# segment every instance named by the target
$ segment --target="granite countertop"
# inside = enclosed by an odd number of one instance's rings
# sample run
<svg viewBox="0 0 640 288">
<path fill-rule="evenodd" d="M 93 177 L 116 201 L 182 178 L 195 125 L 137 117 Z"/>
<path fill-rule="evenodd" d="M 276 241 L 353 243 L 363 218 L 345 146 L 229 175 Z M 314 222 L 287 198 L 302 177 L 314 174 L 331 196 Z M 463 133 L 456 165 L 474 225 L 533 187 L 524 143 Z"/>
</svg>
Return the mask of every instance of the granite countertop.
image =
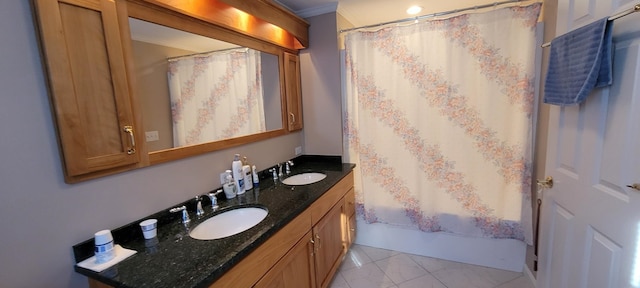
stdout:
<svg viewBox="0 0 640 288">
<path fill-rule="evenodd" d="M 353 170 L 354 164 L 341 163 L 341 158 L 332 156 L 304 156 L 293 159 L 294 165 L 289 176 L 306 172 L 321 172 L 327 175 L 325 179 L 316 183 L 302 186 L 290 186 L 274 182 L 266 170 L 261 172 L 261 181 L 259 186 L 233 199 L 225 200 L 224 193 L 218 195 L 220 210 L 212 211 L 208 197 L 202 201 L 205 214 L 198 219 L 195 212 L 195 200 L 190 200 L 176 205 L 159 212 L 116 229 L 112 229 L 115 243 L 125 248 L 136 250 L 136 254 L 106 270 L 99 273 L 75 266 L 77 272 L 115 287 L 207 287 L 307 208 L 316 200 Z M 180 213 L 169 213 L 168 209 L 186 204 L 191 220 L 188 227 L 192 229 L 214 215 L 239 207 L 262 207 L 268 209 L 268 215 L 262 222 L 248 230 L 232 236 L 215 240 L 198 240 L 188 237 L 188 231 L 180 221 Z M 158 239 L 145 240 L 138 225 L 140 221 L 149 218 L 158 218 Z M 93 256 L 93 237 L 72 247 L 77 263 Z"/>
</svg>

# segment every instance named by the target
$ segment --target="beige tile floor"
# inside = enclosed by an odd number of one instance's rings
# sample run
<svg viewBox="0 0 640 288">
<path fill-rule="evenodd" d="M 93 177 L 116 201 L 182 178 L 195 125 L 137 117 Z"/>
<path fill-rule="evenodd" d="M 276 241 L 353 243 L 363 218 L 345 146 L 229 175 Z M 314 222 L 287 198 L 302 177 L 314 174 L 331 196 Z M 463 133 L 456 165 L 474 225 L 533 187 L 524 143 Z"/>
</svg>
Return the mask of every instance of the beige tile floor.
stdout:
<svg viewBox="0 0 640 288">
<path fill-rule="evenodd" d="M 330 285 L 331 288 L 384 288 L 388 287 L 409 288 L 534 288 L 527 276 L 521 273 L 432 258 L 354 244 L 349 251 Z"/>
</svg>

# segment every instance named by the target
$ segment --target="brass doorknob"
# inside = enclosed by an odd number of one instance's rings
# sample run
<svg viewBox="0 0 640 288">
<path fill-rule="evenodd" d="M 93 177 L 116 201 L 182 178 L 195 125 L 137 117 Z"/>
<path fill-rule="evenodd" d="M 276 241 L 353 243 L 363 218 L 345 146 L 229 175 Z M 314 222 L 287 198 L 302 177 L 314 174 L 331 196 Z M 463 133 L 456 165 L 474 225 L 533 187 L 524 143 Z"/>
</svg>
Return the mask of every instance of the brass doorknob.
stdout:
<svg viewBox="0 0 640 288">
<path fill-rule="evenodd" d="M 544 188 L 549 189 L 553 188 L 553 180 L 552 176 L 548 176 L 544 179 L 546 180 L 537 180 L 537 184 L 543 187 Z"/>
</svg>

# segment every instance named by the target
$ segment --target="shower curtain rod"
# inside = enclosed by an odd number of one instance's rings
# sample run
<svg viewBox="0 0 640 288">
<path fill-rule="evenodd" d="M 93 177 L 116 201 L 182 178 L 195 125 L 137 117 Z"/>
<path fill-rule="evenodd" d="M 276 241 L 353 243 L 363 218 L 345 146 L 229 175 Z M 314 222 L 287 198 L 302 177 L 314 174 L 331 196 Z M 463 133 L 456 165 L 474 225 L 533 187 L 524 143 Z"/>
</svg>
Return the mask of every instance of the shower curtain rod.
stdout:
<svg viewBox="0 0 640 288">
<path fill-rule="evenodd" d="M 508 1 L 496 2 L 489 4 L 475 6 L 458 9 L 435 13 L 419 16 L 397 20 L 375 24 L 352 28 L 339 30 L 339 33 L 347 32 L 355 30 L 371 28 L 392 24 L 413 21 L 421 20 L 421 19 L 437 17 L 471 10 L 481 9 L 498 6 L 499 5 L 515 3 L 523 2 L 527 2 L 530 0 L 510 0 Z"/>
<path fill-rule="evenodd" d="M 608 18 L 609 21 L 612 21 L 623 17 L 636 12 L 640 12 L 640 2 L 633 7 L 624 11 L 621 12 Z M 549 47 L 551 44 L 551 42 L 547 42 L 543 44 L 540 46 L 544 48 L 546 47 Z"/>
</svg>

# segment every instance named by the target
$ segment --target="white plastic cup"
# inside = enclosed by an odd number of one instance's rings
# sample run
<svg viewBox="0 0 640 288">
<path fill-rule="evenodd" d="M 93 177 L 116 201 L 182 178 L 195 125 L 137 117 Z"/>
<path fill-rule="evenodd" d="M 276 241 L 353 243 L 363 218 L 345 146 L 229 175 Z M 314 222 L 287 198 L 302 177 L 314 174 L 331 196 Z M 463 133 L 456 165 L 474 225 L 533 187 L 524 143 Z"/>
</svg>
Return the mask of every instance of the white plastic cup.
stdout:
<svg viewBox="0 0 640 288">
<path fill-rule="evenodd" d="M 115 257 L 114 241 L 110 230 L 102 230 L 95 233 L 94 237 L 95 245 L 95 251 L 96 263 L 98 264 L 107 262 L 111 260 Z"/>
<path fill-rule="evenodd" d="M 148 219 L 139 223 L 145 239 L 151 239 L 156 237 L 157 235 L 157 219 Z"/>
</svg>

